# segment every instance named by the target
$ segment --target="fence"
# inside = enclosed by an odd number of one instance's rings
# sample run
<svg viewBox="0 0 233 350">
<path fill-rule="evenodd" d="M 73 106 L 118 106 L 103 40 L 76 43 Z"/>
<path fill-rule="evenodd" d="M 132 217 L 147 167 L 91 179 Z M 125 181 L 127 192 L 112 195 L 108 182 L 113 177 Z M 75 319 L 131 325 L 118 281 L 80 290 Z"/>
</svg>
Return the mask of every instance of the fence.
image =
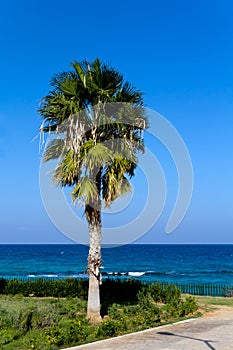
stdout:
<svg viewBox="0 0 233 350">
<path fill-rule="evenodd" d="M 233 286 L 225 285 L 218 285 L 211 284 L 207 285 L 190 283 L 191 284 L 185 284 L 171 283 L 177 286 L 181 291 L 182 293 L 186 293 L 194 295 L 210 296 L 229 297 L 233 297 Z M 165 287 L 169 283 L 160 283 Z"/>
</svg>

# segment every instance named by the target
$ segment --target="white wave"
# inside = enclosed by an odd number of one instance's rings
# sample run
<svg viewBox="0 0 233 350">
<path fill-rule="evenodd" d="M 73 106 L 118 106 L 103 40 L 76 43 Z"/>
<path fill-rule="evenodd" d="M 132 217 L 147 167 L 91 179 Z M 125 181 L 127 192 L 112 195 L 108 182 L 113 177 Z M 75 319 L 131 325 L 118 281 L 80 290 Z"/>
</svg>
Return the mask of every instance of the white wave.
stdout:
<svg viewBox="0 0 233 350">
<path fill-rule="evenodd" d="M 58 275 L 56 274 L 43 274 L 42 277 L 52 278 L 53 277 L 58 277 Z"/>
<path fill-rule="evenodd" d="M 146 273 L 144 272 L 128 272 L 128 274 L 129 276 L 138 277 L 142 276 Z"/>
<path fill-rule="evenodd" d="M 43 277 L 47 278 L 58 277 L 58 275 L 56 274 L 41 274 L 37 275 L 33 274 L 29 274 L 28 276 L 27 274 L 27 277 L 32 278 L 43 278 Z"/>
</svg>

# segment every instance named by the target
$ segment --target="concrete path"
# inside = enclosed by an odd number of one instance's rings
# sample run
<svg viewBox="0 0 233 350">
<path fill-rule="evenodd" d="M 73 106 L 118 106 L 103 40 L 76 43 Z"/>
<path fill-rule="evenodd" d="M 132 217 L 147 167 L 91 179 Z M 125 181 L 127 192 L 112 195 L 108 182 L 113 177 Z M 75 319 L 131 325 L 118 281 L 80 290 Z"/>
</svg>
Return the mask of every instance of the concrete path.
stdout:
<svg viewBox="0 0 233 350">
<path fill-rule="evenodd" d="M 177 350 L 190 350 L 194 349 L 199 350 L 233 350 L 233 308 L 225 307 L 221 307 L 221 308 L 204 317 L 155 328 L 110 339 L 67 349 L 65 350 Z"/>
</svg>

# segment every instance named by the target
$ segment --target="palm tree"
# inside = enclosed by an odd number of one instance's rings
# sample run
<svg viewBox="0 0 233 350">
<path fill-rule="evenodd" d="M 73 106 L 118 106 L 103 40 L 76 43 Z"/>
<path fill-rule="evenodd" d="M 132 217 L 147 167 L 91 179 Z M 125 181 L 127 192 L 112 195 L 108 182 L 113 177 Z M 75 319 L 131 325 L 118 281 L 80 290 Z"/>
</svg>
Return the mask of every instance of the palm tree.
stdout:
<svg viewBox="0 0 233 350">
<path fill-rule="evenodd" d="M 122 75 L 113 68 L 103 63 L 97 58 L 91 63 L 86 61 L 71 63 L 72 71 L 56 74 L 51 81 L 52 89 L 42 101 L 39 112 L 43 119 L 40 131 L 44 133 L 53 133 L 57 137 L 48 139 L 42 160 L 47 161 L 57 158 L 58 160 L 52 176 L 56 185 L 72 187 L 72 199 L 74 203 L 81 202 L 85 208 L 85 214 L 89 230 L 89 248 L 88 261 L 89 283 L 87 316 L 93 319 L 100 319 L 100 303 L 99 286 L 101 282 L 101 241 L 102 237 L 101 208 L 103 203 L 108 207 L 117 198 L 131 189 L 129 179 L 133 176 L 137 163 L 138 153 L 144 151 L 143 140 L 143 130 L 148 126 L 143 107 L 142 93 L 136 89 L 128 82 L 124 80 Z"/>
</svg>

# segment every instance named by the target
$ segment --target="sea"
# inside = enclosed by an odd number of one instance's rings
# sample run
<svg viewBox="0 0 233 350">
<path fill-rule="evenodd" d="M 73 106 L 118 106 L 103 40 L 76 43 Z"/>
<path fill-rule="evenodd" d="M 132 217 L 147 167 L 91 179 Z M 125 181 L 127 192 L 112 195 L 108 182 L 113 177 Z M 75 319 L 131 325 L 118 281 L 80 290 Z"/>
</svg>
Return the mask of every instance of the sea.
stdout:
<svg viewBox="0 0 233 350">
<path fill-rule="evenodd" d="M 152 244 L 140 245 L 136 244 L 132 244 L 113 248 L 102 248 L 102 265 L 101 267 L 103 278 L 121 278 L 119 279 L 131 278 L 138 279 L 142 281 L 152 281 L 156 282 L 184 284 L 190 283 L 201 284 L 217 284 L 233 286 L 233 245 L 208 245 L 172 244 L 174 245 Z M 87 263 L 88 247 L 79 244 L 51 245 L 24 245 L 0 245 L 0 277 L 11 279 L 15 278 L 26 279 L 47 278 L 47 279 L 80 278 L 88 278 L 87 271 Z"/>
</svg>

